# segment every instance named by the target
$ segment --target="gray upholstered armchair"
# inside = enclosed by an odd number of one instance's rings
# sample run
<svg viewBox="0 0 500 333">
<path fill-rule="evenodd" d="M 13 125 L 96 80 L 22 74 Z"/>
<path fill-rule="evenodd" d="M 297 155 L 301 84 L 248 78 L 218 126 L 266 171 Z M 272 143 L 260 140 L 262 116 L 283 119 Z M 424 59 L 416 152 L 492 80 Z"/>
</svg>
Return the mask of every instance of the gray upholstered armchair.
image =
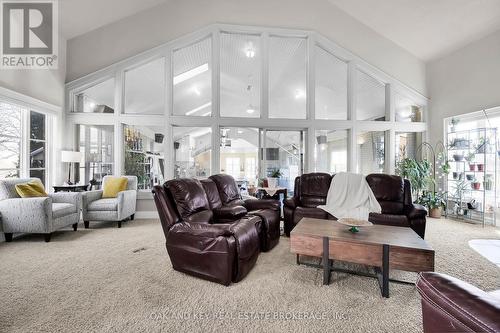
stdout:
<svg viewBox="0 0 500 333">
<path fill-rule="evenodd" d="M 14 233 L 41 233 L 45 235 L 45 241 L 49 243 L 52 233 L 56 230 L 71 225 L 76 232 L 80 217 L 81 203 L 81 193 L 53 193 L 46 197 L 21 198 L 16 191 L 15 185 L 37 180 L 37 178 L 30 178 L 28 179 L 8 179 L 0 180 L 0 227 L 2 232 L 4 232 L 6 241 L 10 242 Z"/>
<path fill-rule="evenodd" d="M 117 221 L 119 229 L 122 222 L 129 218 L 133 221 L 136 209 L 137 185 L 137 176 L 125 176 L 128 180 L 127 190 L 118 193 L 117 198 L 102 198 L 103 190 L 97 190 L 83 193 L 83 209 L 82 209 L 84 224 L 85 228 L 89 228 L 90 221 Z M 103 188 L 107 180 L 111 176 L 105 176 L 103 179 Z"/>
</svg>

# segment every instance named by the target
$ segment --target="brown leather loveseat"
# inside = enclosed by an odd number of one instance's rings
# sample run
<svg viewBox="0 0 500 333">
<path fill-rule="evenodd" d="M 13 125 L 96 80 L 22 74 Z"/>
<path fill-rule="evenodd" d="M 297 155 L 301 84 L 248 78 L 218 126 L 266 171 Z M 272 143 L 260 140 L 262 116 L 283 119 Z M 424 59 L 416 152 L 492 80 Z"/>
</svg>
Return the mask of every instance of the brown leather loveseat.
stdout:
<svg viewBox="0 0 500 333">
<path fill-rule="evenodd" d="M 261 250 L 267 250 L 276 245 L 279 239 L 279 207 L 277 202 L 269 201 L 248 202 L 243 200 L 235 201 L 227 201 L 228 198 L 233 198 L 234 194 L 224 192 L 220 196 L 218 184 L 210 179 L 201 182 L 195 179 L 177 179 L 168 181 L 162 186 L 155 186 L 153 190 L 154 198 L 166 239 L 166 247 L 174 269 L 195 276 L 226 285 L 239 281 L 245 277 L 253 267 Z M 277 240 L 275 236 L 275 230 L 266 230 L 266 223 L 275 227 L 275 217 L 278 222 Z M 232 190 L 232 186 L 227 186 L 228 190 Z"/>
<path fill-rule="evenodd" d="M 423 206 L 412 203 L 410 182 L 398 176 L 383 174 L 371 174 L 365 177 L 369 185 L 381 206 L 382 210 L 382 214 L 370 213 L 369 219 L 372 223 L 412 228 L 420 237 L 424 238 L 427 211 Z M 295 180 L 294 196 L 284 201 L 284 225 L 285 233 L 288 237 L 291 231 L 303 217 L 308 217 L 324 219 L 337 219 L 316 206 L 326 204 L 326 200 L 332 179 L 336 175 L 332 175 L 325 173 L 310 173 L 299 176 Z"/>
<path fill-rule="evenodd" d="M 433 272 L 424 272 L 419 275 L 417 283 L 417 288 L 422 298 L 422 307 L 423 327 L 425 333 L 452 332 L 500 332 L 500 290 L 492 292 L 486 292 L 475 287 L 467 283 L 447 275 Z"/>
</svg>

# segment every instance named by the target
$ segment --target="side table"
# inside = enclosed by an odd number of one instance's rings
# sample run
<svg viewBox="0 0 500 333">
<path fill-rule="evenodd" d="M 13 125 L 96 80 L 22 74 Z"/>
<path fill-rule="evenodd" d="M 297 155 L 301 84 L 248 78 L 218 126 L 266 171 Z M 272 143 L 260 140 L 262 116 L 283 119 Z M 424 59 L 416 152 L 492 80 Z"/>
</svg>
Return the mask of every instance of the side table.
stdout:
<svg viewBox="0 0 500 333">
<path fill-rule="evenodd" d="M 83 185 L 69 185 L 53 186 L 54 192 L 83 192 L 88 191 L 89 185 L 87 184 Z"/>
</svg>

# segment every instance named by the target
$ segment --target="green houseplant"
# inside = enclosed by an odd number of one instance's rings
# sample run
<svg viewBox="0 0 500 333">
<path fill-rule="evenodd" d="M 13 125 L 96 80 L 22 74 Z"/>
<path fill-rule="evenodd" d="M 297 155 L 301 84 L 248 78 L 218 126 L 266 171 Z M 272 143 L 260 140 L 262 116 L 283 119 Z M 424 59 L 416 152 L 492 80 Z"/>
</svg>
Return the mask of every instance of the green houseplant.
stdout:
<svg viewBox="0 0 500 333">
<path fill-rule="evenodd" d="M 278 186 L 278 181 L 281 176 L 282 178 L 282 174 L 279 168 L 272 170 L 270 174 L 270 177 L 267 177 L 268 185 L 268 187 L 273 188 L 279 187 Z"/>
<path fill-rule="evenodd" d="M 442 212 L 442 208 L 446 207 L 446 202 L 444 198 L 445 193 L 436 192 L 432 192 L 428 191 L 430 192 L 425 192 L 420 201 L 421 204 L 426 206 L 429 210 L 429 216 L 433 218 L 441 218 Z"/>
<path fill-rule="evenodd" d="M 418 200 L 422 194 L 428 187 L 434 183 L 434 179 L 432 177 L 432 171 L 430 163 L 426 160 L 418 161 L 412 158 L 405 158 L 397 163 L 396 173 L 400 176 L 409 180 L 411 184 L 413 197 Z"/>
</svg>

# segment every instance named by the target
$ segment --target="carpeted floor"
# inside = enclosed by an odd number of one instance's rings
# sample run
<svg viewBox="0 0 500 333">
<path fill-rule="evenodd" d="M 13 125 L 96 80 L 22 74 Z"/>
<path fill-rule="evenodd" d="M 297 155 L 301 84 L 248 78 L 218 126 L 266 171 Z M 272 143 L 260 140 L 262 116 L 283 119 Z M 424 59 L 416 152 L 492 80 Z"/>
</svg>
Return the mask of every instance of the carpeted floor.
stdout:
<svg viewBox="0 0 500 333">
<path fill-rule="evenodd" d="M 44 243 L 42 236 L 25 236 L 10 243 L 0 243 L 0 331 L 5 332 L 108 332 L 139 331 L 143 332 L 248 331 L 261 331 L 416 332 L 421 331 L 420 297 L 413 286 L 390 284 L 391 298 L 381 298 L 376 279 L 333 273 L 331 286 L 323 286 L 321 271 L 308 267 L 300 267 L 295 264 L 295 256 L 289 253 L 289 239 L 282 238 L 279 245 L 270 252 L 261 254 L 255 268 L 242 282 L 226 287 L 191 277 L 172 270 L 164 245 L 164 238 L 159 222 L 154 220 L 136 220 L 125 224 L 120 230 L 114 224 L 92 224 L 92 229 L 56 232 L 50 243 Z M 470 239 L 500 239 L 500 229 L 482 227 L 460 222 L 429 219 L 426 237 L 436 251 L 436 270 L 461 278 L 487 290 L 500 289 L 500 269 L 469 247 L 467 243 Z M 415 280 L 416 274 L 395 272 L 397 277 Z"/>
</svg>

